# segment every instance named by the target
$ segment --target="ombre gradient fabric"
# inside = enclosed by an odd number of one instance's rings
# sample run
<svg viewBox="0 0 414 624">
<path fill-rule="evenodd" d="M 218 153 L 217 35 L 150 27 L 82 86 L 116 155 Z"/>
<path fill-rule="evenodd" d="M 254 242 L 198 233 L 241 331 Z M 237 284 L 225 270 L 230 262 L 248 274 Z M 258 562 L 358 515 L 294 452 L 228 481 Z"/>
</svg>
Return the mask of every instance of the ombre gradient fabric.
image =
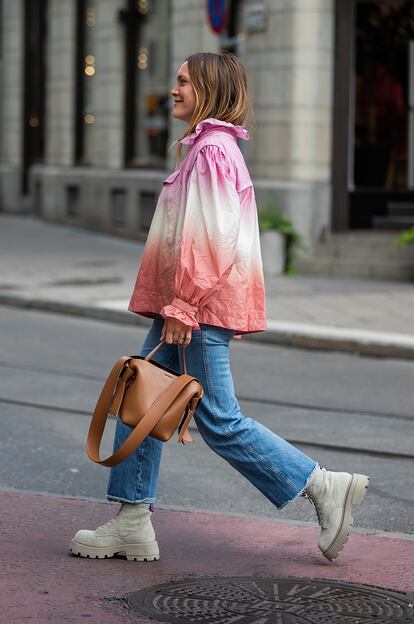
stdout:
<svg viewBox="0 0 414 624">
<path fill-rule="evenodd" d="M 248 132 L 241 127 L 214 119 L 207 119 L 199 123 L 194 133 L 181 141 L 188 146 L 187 155 L 180 165 L 164 182 L 151 225 L 131 300 L 129 310 L 141 315 L 153 318 L 158 314 L 164 317 L 173 317 L 198 330 L 201 323 L 231 329 L 240 334 L 266 330 L 265 294 L 259 237 L 257 211 L 252 183 L 236 138 L 248 139 Z"/>
</svg>

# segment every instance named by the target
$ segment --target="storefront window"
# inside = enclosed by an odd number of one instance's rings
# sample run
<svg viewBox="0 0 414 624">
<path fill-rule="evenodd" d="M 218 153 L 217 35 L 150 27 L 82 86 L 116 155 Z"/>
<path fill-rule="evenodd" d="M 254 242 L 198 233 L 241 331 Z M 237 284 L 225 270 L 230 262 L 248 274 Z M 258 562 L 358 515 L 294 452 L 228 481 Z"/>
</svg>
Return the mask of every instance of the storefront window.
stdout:
<svg viewBox="0 0 414 624">
<path fill-rule="evenodd" d="M 169 91 L 171 87 L 170 69 L 169 40 L 170 29 L 169 18 L 170 3 L 164 0 L 140 0 L 136 2 L 130 2 L 127 19 L 131 20 L 127 33 L 129 40 L 127 47 L 128 60 L 127 67 L 127 100 L 126 147 L 126 166 L 165 167 L 168 137 L 168 123 L 170 107 Z"/>
<path fill-rule="evenodd" d="M 403 0 L 389 0 L 376 2 L 366 1 L 357 1 L 356 22 L 356 48 L 354 162 L 354 183 L 356 188 L 374 188 L 392 191 L 406 189 L 409 181 L 407 172 L 414 167 L 413 156 L 408 148 L 409 119 L 414 102 L 410 100 L 410 91 L 414 94 L 414 67 L 410 60 L 410 42 L 414 42 L 414 2 Z M 411 52 L 412 61 L 414 56 Z"/>
<path fill-rule="evenodd" d="M 95 132 L 95 84 L 96 62 L 95 50 L 96 34 L 96 14 L 98 1 L 94 0 L 78 0 L 77 35 L 77 56 L 76 75 L 77 79 L 76 100 L 76 163 L 81 164 L 92 164 L 94 152 Z"/>
<path fill-rule="evenodd" d="M 45 134 L 46 120 L 45 97 L 46 75 L 46 32 L 47 0 L 25 0 L 24 7 L 24 112 L 23 139 L 23 193 L 28 192 L 28 173 L 32 164 L 43 161 L 45 153 Z"/>
</svg>

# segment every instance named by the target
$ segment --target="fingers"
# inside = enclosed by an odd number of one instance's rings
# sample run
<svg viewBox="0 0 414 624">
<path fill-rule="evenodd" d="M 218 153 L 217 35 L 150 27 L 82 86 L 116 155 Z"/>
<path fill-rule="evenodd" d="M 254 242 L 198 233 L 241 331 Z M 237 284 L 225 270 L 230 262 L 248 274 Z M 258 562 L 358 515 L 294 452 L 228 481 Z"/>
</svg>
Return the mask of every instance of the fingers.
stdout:
<svg viewBox="0 0 414 624">
<path fill-rule="evenodd" d="M 192 337 L 192 328 L 187 328 L 187 330 L 183 344 L 184 349 L 186 347 L 190 344 Z"/>
<path fill-rule="evenodd" d="M 192 328 L 182 323 L 176 319 L 167 317 L 164 322 L 163 328 L 161 333 L 160 340 L 168 344 L 174 344 L 181 345 L 185 347 L 191 342 L 192 332 Z"/>
<path fill-rule="evenodd" d="M 177 344 L 180 335 L 184 335 L 184 333 L 179 329 L 175 327 L 175 323 L 170 322 L 174 319 L 169 319 L 167 318 L 164 323 L 160 338 L 161 341 L 165 341 L 168 344 Z"/>
</svg>

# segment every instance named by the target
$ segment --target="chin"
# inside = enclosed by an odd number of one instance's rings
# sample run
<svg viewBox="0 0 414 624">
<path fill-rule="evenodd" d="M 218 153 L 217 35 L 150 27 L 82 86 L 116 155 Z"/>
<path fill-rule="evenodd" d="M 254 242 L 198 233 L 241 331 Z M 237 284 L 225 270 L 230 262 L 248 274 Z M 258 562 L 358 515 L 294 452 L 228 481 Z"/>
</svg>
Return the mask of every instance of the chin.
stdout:
<svg viewBox="0 0 414 624">
<path fill-rule="evenodd" d="M 171 115 L 175 120 L 182 121 L 185 123 L 189 123 L 187 119 L 188 118 L 183 118 L 182 116 L 178 114 L 178 115 L 174 113 L 174 110 L 171 114 Z"/>
</svg>

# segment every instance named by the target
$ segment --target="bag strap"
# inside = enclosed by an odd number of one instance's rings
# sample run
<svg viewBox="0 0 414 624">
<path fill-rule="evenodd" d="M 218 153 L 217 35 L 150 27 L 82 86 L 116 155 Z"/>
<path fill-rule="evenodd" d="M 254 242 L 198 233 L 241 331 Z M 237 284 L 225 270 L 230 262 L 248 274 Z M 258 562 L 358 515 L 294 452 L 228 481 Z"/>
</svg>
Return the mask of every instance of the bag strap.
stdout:
<svg viewBox="0 0 414 624">
<path fill-rule="evenodd" d="M 171 404 L 184 388 L 195 381 L 193 377 L 186 375 L 182 375 L 173 381 L 167 390 L 159 396 L 123 444 L 117 450 L 114 454 L 103 460 L 100 459 L 100 446 L 114 393 L 120 374 L 126 363 L 133 358 L 124 356 L 116 362 L 102 390 L 92 417 L 87 439 L 87 453 L 89 458 L 96 463 L 110 467 L 119 464 L 137 448 L 156 425 Z M 190 401 L 190 409 L 182 425 L 179 437 L 180 442 L 191 439 L 187 431 L 189 423 L 199 401 Z"/>
<path fill-rule="evenodd" d="M 158 350 L 159 350 L 163 343 L 163 341 L 162 340 L 145 358 L 145 360 L 149 361 Z M 189 374 L 187 372 L 186 360 L 185 355 L 185 348 L 181 345 L 179 345 L 181 349 L 182 357 L 183 369 L 185 374 Z"/>
</svg>

